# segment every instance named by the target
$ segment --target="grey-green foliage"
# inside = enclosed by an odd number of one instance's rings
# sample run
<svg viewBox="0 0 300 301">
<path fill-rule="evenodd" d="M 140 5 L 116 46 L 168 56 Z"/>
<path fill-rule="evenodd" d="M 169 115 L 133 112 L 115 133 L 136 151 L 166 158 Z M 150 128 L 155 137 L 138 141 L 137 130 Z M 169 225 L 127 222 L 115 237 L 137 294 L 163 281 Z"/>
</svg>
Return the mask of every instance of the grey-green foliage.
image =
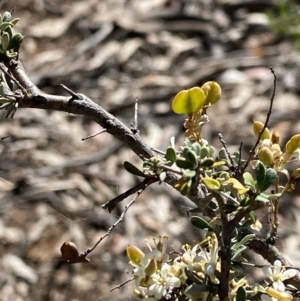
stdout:
<svg viewBox="0 0 300 301">
<path fill-rule="evenodd" d="M 12 19 L 12 16 L 10 12 L 5 12 L 2 17 L 1 13 L 0 16 L 0 54 L 5 54 L 8 58 L 13 58 L 17 56 L 20 45 L 24 37 L 23 35 L 19 33 L 15 33 L 13 29 L 16 24 L 18 23 L 19 19 L 19 18 Z"/>
<path fill-rule="evenodd" d="M 11 82 L 11 85 L 9 86 L 6 80 L 5 75 L 2 71 L 0 74 L 0 110 L 4 109 L 8 111 L 7 116 L 8 117 L 9 116 L 13 117 L 13 116 L 17 109 L 18 105 L 17 96 L 20 91 L 17 91 L 17 87 L 15 83 Z"/>
<path fill-rule="evenodd" d="M 283 37 L 295 39 L 299 44 L 300 40 L 300 5 L 293 0 L 277 0 L 277 11 L 269 10 L 266 12 L 268 16 L 272 30 Z"/>
</svg>

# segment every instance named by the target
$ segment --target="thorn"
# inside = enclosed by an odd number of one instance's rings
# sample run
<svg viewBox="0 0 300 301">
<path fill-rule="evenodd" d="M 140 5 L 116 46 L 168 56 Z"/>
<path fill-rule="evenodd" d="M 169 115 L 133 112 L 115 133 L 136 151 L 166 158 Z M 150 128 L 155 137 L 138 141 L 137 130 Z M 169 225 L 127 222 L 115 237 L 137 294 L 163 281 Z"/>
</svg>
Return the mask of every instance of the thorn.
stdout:
<svg viewBox="0 0 300 301">
<path fill-rule="evenodd" d="M 62 84 L 61 83 L 62 88 L 68 92 L 72 97 L 72 100 L 76 99 L 81 100 L 83 100 L 83 97 L 79 94 L 76 93 L 69 88 Z"/>
<path fill-rule="evenodd" d="M 82 141 L 84 141 L 94 137 L 101 134 L 108 131 L 106 130 L 108 129 L 104 129 L 100 131 L 99 131 L 84 138 L 82 138 Z"/>
</svg>

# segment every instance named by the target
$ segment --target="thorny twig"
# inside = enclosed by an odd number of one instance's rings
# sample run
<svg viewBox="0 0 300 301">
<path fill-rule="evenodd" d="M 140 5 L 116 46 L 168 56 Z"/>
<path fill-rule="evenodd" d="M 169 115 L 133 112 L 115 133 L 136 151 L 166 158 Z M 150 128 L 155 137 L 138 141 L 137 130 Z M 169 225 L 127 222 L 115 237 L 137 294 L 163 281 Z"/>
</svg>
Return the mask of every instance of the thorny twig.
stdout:
<svg viewBox="0 0 300 301">
<path fill-rule="evenodd" d="M 266 118 L 264 125 L 257 138 L 256 142 L 252 148 L 249 152 L 249 155 L 245 163 L 242 168 L 242 173 L 245 171 L 254 155 L 255 150 L 259 143 L 263 133 L 264 133 L 264 131 L 267 127 L 269 122 L 273 107 L 273 104 L 276 92 L 276 75 L 274 70 L 272 66 L 269 66 L 270 70 L 273 75 L 274 79 L 273 84 L 273 90 L 270 102 L 269 110 L 268 110 Z"/>
<path fill-rule="evenodd" d="M 135 105 L 134 117 L 134 121 L 131 125 L 131 130 L 134 134 L 139 133 L 138 126 L 138 98 L 136 98 Z"/>
<path fill-rule="evenodd" d="M 125 192 L 112 199 L 103 205 L 102 204 L 102 208 L 106 209 L 110 212 L 114 209 L 117 204 L 122 201 L 129 196 L 141 190 L 145 190 L 148 186 L 158 181 L 158 179 L 154 177 L 150 177 L 152 178 L 145 178 L 142 182 L 135 186 L 131 188 Z"/>
<path fill-rule="evenodd" d="M 96 137 L 96 136 L 106 132 L 108 131 L 105 129 L 103 129 L 86 137 L 82 138 L 82 141 L 88 140 L 88 139 Z"/>
<path fill-rule="evenodd" d="M 72 99 L 75 99 L 82 100 L 83 98 L 80 94 L 76 93 L 72 90 L 66 86 L 62 84 L 61 83 L 62 88 L 68 92 L 72 97 Z"/>
<path fill-rule="evenodd" d="M 223 146 L 226 153 L 230 161 L 231 164 L 235 169 L 236 165 L 236 164 L 233 159 L 228 149 L 225 141 L 222 134 L 220 133 L 218 133 L 218 137 L 220 141 Z"/>
<path fill-rule="evenodd" d="M 103 236 L 98 240 L 94 246 L 88 249 L 84 252 L 85 256 L 85 257 L 89 255 L 101 242 L 104 239 L 108 236 L 110 235 L 110 234 L 117 225 L 122 222 L 126 213 L 130 207 L 134 204 L 136 200 L 139 196 L 145 189 L 140 189 L 137 193 L 135 197 L 125 206 L 124 210 L 117 221 L 110 227 L 104 236 Z"/>
<path fill-rule="evenodd" d="M 136 278 L 132 277 L 131 278 L 123 282 L 119 285 L 111 289 L 110 292 L 115 291 L 113 290 L 119 289 L 128 283 L 134 280 Z"/>
<path fill-rule="evenodd" d="M 122 222 L 126 213 L 130 207 L 134 204 L 136 200 L 139 196 L 144 190 L 145 189 L 140 189 L 137 193 L 135 197 L 126 205 L 122 213 L 117 221 L 112 225 L 110 227 L 103 237 L 102 235 L 99 239 L 95 244 L 94 246 L 89 248 L 83 252 L 79 253 L 75 258 L 72 258 L 72 260 L 68 260 L 68 263 L 74 264 L 75 263 L 88 262 L 90 261 L 87 257 L 90 253 L 94 251 L 97 246 L 107 237 L 110 235 L 110 234 L 118 224 Z"/>
<path fill-rule="evenodd" d="M 27 91 L 26 90 L 15 77 L 11 75 L 8 71 L 9 69 L 2 63 L 0 63 L 0 68 L 3 73 L 5 73 L 5 75 L 11 79 L 22 91 L 24 95 L 27 95 Z"/>
</svg>

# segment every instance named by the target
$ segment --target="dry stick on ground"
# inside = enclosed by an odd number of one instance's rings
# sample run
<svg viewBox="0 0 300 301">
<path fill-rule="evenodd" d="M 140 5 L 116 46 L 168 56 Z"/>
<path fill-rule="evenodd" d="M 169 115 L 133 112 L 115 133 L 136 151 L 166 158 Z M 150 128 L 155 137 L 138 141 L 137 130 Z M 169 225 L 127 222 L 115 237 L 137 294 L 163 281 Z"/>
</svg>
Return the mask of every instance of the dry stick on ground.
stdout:
<svg viewBox="0 0 300 301">
<path fill-rule="evenodd" d="M 32 82 L 27 75 L 20 61 L 3 58 L 3 62 L 7 68 L 5 72 L 10 74 L 10 76 L 22 90 L 24 97 L 19 99 L 19 108 L 33 108 L 62 111 L 78 115 L 83 115 L 93 120 L 107 130 L 107 132 L 123 142 L 143 160 L 151 158 L 154 154 L 149 146 L 145 144 L 137 132 L 133 132 L 125 125 L 85 95 L 81 94 L 77 94 L 74 96 L 57 96 L 44 93 L 36 86 Z M 262 250 L 269 250 L 270 246 L 265 242 L 260 240 L 259 244 L 248 242 L 249 247 L 257 253 L 261 255 L 273 264 L 276 259 L 282 260 L 282 254 L 276 250 L 270 253 L 266 253 Z M 196 193 L 188 197 L 201 208 L 201 202 L 205 199 L 205 194 L 199 188 Z M 177 176 L 168 171 L 165 182 L 173 186 L 177 180 Z M 300 289 L 300 278 L 292 283 Z M 275 90 L 271 100 L 271 109 L 275 94 Z M 265 125 L 266 126 L 269 119 L 270 112 L 269 111 Z M 204 211 L 204 213 L 211 217 L 210 211 Z M 241 170 L 246 168 L 248 160 Z M 273 70 L 271 70 L 274 75 Z"/>
</svg>

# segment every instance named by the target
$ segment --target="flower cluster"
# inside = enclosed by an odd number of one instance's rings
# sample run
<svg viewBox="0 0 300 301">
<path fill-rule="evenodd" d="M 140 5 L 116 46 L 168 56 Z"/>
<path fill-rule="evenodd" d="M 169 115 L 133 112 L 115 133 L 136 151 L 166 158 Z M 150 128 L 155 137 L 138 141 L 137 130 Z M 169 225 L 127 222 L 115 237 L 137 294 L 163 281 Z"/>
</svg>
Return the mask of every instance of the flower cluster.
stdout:
<svg viewBox="0 0 300 301">
<path fill-rule="evenodd" d="M 285 165 L 294 159 L 299 159 L 300 151 L 299 153 L 300 143 L 300 134 L 294 135 L 287 143 L 285 147 L 285 152 L 281 151 L 280 140 L 280 135 L 275 129 L 271 134 L 268 128 L 265 128 L 261 135 L 261 139 L 257 151 L 257 156 L 259 160 L 265 164 L 265 166 L 274 168 L 276 170 L 285 172 Z M 258 137 L 264 126 L 264 124 L 258 121 L 254 121 L 253 126 L 253 130 L 256 136 Z"/>
<path fill-rule="evenodd" d="M 262 295 L 262 300 L 267 301 L 275 301 L 277 300 L 288 301 L 293 299 L 292 295 L 288 293 L 285 291 L 286 289 L 284 284 L 283 281 L 295 277 L 298 272 L 298 270 L 294 269 L 286 269 L 282 267 L 282 263 L 278 260 L 277 259 L 274 263 L 273 269 L 269 266 L 265 266 L 263 269 L 265 275 L 270 279 L 272 283 L 272 287 L 268 287 L 263 290 L 263 292 L 267 293 L 267 295 Z"/>
<path fill-rule="evenodd" d="M 218 287 L 220 272 L 219 244 L 216 235 L 212 234 L 203 241 L 193 247 L 187 244 L 182 247 L 184 252 L 171 261 L 166 251 L 168 237 L 160 237 L 154 240 L 156 246 L 153 249 L 148 245 L 150 251 L 146 254 L 134 246 L 128 246 L 127 251 L 131 266 L 134 266 L 133 274 L 135 281 L 135 293 L 138 297 L 149 301 L 170 299 L 171 300 L 185 300 L 189 301 L 200 300 L 204 301 L 209 300 L 219 301 Z M 261 294 L 261 299 L 265 301 L 287 301 L 292 300 L 292 296 L 286 289 L 283 281 L 294 277 L 299 272 L 295 269 L 285 269 L 279 260 L 276 260 L 273 267 L 266 266 L 262 269 L 269 280 L 266 287 L 256 284 L 251 287 L 245 277 L 236 277 L 237 274 L 232 265 L 230 274 L 235 276 L 231 277 L 229 283 L 229 292 L 228 299 L 233 301 L 238 300 L 238 295 L 242 293 L 248 298 L 258 293 Z"/>
<path fill-rule="evenodd" d="M 166 250 L 167 237 L 159 237 L 155 244 L 155 249 L 150 248 L 150 252 L 146 254 L 134 246 L 127 247 L 127 253 L 130 260 L 130 264 L 134 266 L 133 274 L 135 281 L 135 294 L 142 299 L 153 300 L 159 300 L 172 296 L 172 300 L 177 300 L 180 296 L 184 296 L 185 300 L 219 300 L 218 295 L 218 289 L 220 269 L 219 246 L 216 234 L 210 235 L 204 241 L 194 246 L 186 245 L 183 246 L 183 253 L 172 261 L 168 261 L 168 257 Z M 234 299 L 240 286 L 245 287 L 249 284 L 245 278 L 237 280 L 233 279 L 229 282 L 230 288 L 230 296 Z"/>
<path fill-rule="evenodd" d="M 159 237 L 155 242 L 155 248 L 153 249 L 148 245 L 150 252 L 146 254 L 136 247 L 131 245 L 127 249 L 127 254 L 130 260 L 130 264 L 134 267 L 133 273 L 135 280 L 135 294 L 143 299 L 146 298 L 152 300 L 159 300 L 174 289 L 180 287 L 181 281 L 176 270 L 172 266 L 167 263 L 168 259 L 168 255 L 166 253 L 166 248 L 168 237 Z"/>
</svg>

